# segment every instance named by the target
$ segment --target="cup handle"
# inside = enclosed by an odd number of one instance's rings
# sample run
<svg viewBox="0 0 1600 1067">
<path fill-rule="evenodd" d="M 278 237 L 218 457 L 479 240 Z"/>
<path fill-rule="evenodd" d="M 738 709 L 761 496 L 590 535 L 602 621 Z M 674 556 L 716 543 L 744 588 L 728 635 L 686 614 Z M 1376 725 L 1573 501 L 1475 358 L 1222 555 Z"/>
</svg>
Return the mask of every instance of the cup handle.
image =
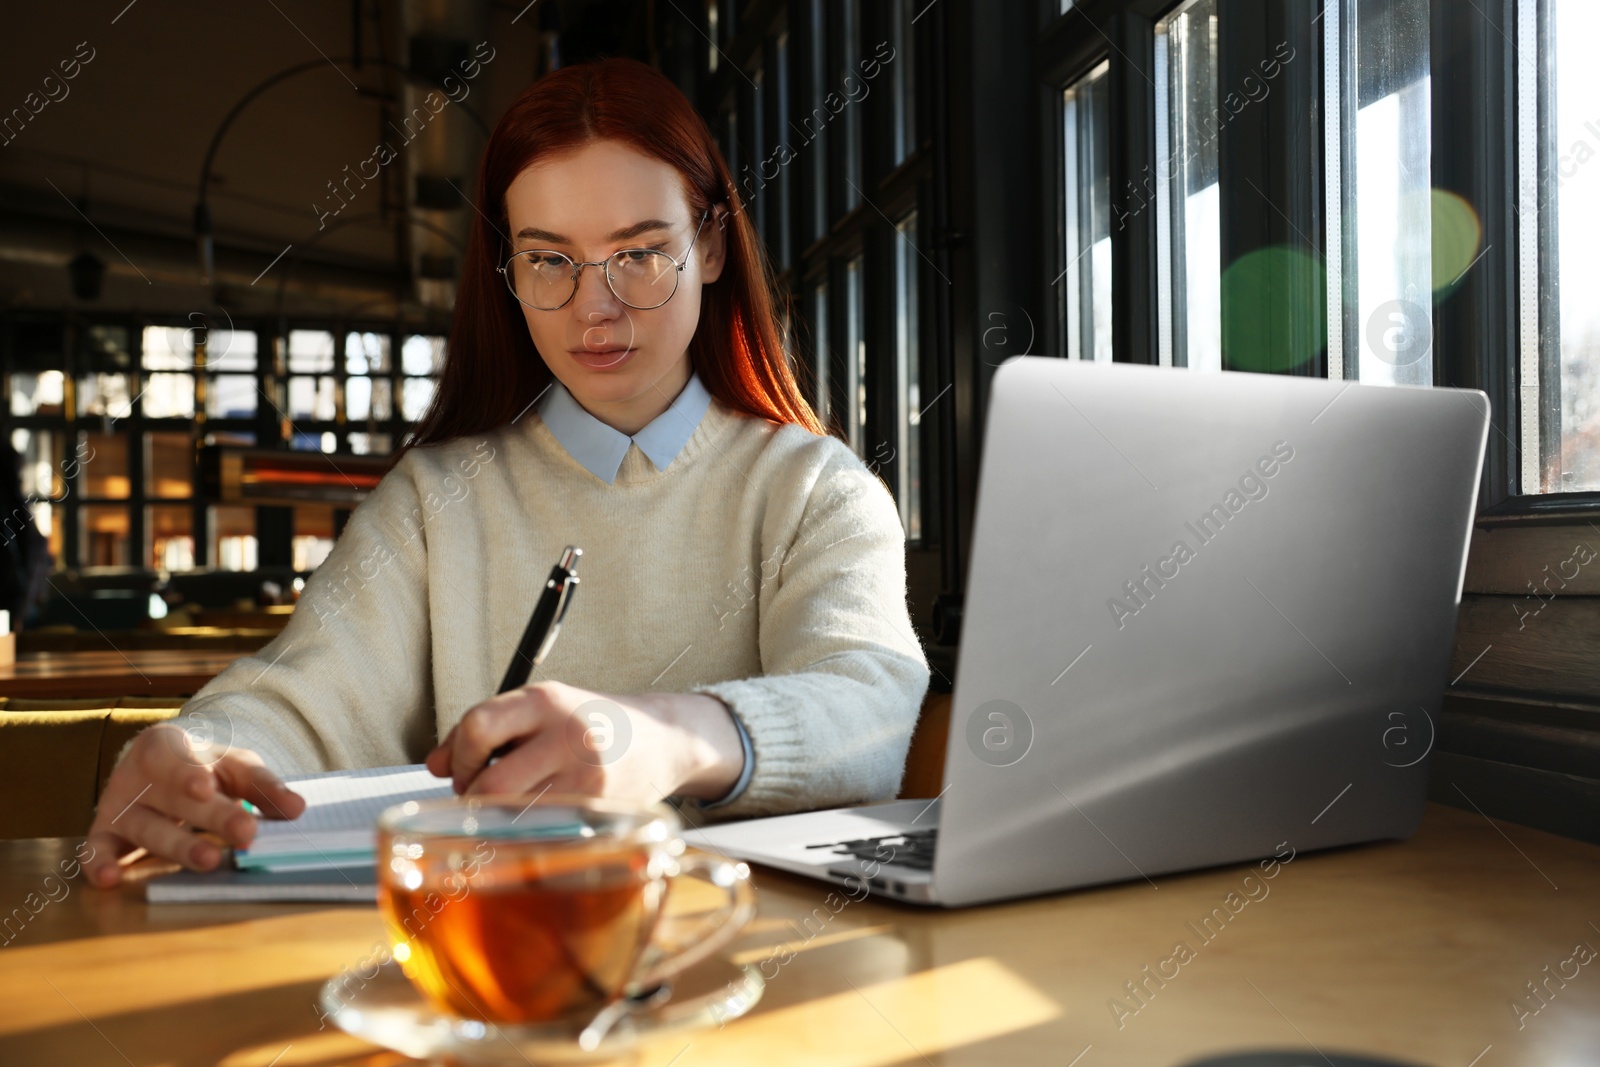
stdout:
<svg viewBox="0 0 1600 1067">
<path fill-rule="evenodd" d="M 680 941 L 685 947 L 660 949 L 652 943 L 652 948 L 666 953 L 655 960 L 629 983 L 630 992 L 651 987 L 703 960 L 727 944 L 755 916 L 756 899 L 748 865 L 696 851 L 689 851 L 676 859 L 674 870 L 668 872 L 668 881 L 698 873 L 726 892 L 727 898 L 723 906 L 698 924 L 698 928 Z"/>
</svg>

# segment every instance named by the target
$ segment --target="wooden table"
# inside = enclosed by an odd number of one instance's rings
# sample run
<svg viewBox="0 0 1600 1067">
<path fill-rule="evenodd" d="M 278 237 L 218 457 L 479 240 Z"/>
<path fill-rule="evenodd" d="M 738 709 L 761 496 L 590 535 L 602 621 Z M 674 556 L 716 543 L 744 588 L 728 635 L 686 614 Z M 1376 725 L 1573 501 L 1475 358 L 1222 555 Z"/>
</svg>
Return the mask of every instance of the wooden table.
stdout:
<svg viewBox="0 0 1600 1067">
<path fill-rule="evenodd" d="M 14 664 L 0 665 L 0 697 L 43 699 L 136 696 L 190 696 L 243 653 L 238 651 L 114 650 L 21 653 Z"/>
<path fill-rule="evenodd" d="M 955 911 L 865 900 L 832 911 L 824 903 L 829 887 L 758 867 L 759 914 L 731 950 L 735 960 L 762 963 L 772 979 L 754 1012 L 722 1028 L 657 1040 L 628 1061 L 640 1067 L 1006 1065 L 1177 1065 L 1229 1049 L 1300 1049 L 1308 1067 L 1339 1051 L 1446 1067 L 1574 1067 L 1600 1060 L 1600 959 L 1572 964 L 1574 945 L 1600 946 L 1600 848 L 1435 804 L 1413 840 L 1298 855 L 1207 944 L 1191 930 L 1256 868 L 1241 866 Z M 0 1064 L 267 1067 L 412 1062 L 318 1026 L 312 1001 L 325 978 L 368 957 L 382 931 L 374 907 L 267 905 L 147 906 L 137 885 L 102 893 L 79 880 L 53 887 L 55 895 L 0 948 Z M 0 842 L 0 907 L 20 907 L 71 850 L 72 840 Z M 1161 987 L 1147 979 L 1181 940 L 1194 952 Z M 1150 992 L 1137 1002 L 1124 985 L 1142 980 Z M 1536 1002 L 1524 984 L 1543 980 L 1549 992 Z"/>
</svg>

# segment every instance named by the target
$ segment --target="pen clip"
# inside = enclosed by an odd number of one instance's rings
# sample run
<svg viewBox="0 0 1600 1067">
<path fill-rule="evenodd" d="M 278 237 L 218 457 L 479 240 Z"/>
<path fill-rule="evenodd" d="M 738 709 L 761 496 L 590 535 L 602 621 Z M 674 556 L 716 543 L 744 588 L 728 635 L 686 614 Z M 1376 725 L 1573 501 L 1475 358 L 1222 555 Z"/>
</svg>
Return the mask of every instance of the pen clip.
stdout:
<svg viewBox="0 0 1600 1067">
<path fill-rule="evenodd" d="M 573 589 L 580 579 L 569 571 L 563 579 L 555 616 L 548 631 L 532 659 L 532 665 L 537 666 L 542 662 L 547 652 L 553 644 L 570 603 Z"/>
</svg>

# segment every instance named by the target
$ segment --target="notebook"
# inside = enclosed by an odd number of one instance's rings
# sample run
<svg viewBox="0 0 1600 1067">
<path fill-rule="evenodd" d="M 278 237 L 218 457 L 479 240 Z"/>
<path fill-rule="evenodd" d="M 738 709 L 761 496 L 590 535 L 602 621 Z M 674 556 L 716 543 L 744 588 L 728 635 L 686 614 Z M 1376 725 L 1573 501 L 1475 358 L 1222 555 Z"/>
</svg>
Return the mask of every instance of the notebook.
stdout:
<svg viewBox="0 0 1600 1067">
<path fill-rule="evenodd" d="M 376 901 L 377 889 L 375 866 L 366 866 L 289 872 L 243 871 L 227 866 L 209 872 L 183 871 L 151 879 L 146 885 L 146 903 L 271 902 L 348 902 L 370 904 Z"/>
<path fill-rule="evenodd" d="M 237 902 L 242 901 L 371 902 L 377 897 L 374 864 L 376 822 L 383 810 L 406 801 L 453 796 L 451 780 L 435 777 L 421 764 L 285 776 L 284 782 L 306 799 L 306 808 L 296 820 L 259 819 L 257 834 L 249 849 L 235 851 L 232 864 L 209 872 L 182 871 L 152 879 L 146 884 L 146 900 L 150 903 Z"/>
<path fill-rule="evenodd" d="M 367 865 L 373 862 L 377 819 L 386 808 L 408 801 L 453 796 L 450 779 L 436 777 L 421 764 L 341 771 L 285 777 L 284 782 L 307 800 L 303 813 L 293 820 L 260 818 L 256 835 L 249 848 L 235 851 L 234 864 L 238 869 L 279 872 L 325 870 L 332 868 Z"/>
</svg>

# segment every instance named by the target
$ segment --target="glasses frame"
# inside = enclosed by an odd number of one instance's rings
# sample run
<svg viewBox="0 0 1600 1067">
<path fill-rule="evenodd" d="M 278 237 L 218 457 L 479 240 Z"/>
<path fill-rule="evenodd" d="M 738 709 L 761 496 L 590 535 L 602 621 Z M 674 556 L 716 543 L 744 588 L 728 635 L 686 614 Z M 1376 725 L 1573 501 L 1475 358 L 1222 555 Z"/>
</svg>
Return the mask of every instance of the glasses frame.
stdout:
<svg viewBox="0 0 1600 1067">
<path fill-rule="evenodd" d="M 600 261 L 576 261 L 562 252 L 552 249 L 527 249 L 513 253 L 497 271 L 502 274 L 511 293 L 523 306 L 542 311 L 554 311 L 562 309 L 574 299 L 578 290 L 581 271 L 589 265 L 600 266 L 608 288 L 619 302 L 634 310 L 652 310 L 665 305 L 675 294 L 694 247 L 707 219 L 713 214 L 711 209 L 704 212 L 693 237 L 681 260 L 659 249 L 639 248 L 619 249 Z M 619 256 L 635 252 L 644 252 L 664 256 L 675 265 L 673 288 L 663 300 L 654 305 L 642 306 L 633 304 L 623 298 L 617 290 L 610 272 L 610 263 Z M 517 258 L 535 254 L 560 257 L 568 262 L 571 267 L 572 290 L 564 301 L 554 307 L 546 308 L 530 304 L 516 292 L 510 268 Z"/>
</svg>

